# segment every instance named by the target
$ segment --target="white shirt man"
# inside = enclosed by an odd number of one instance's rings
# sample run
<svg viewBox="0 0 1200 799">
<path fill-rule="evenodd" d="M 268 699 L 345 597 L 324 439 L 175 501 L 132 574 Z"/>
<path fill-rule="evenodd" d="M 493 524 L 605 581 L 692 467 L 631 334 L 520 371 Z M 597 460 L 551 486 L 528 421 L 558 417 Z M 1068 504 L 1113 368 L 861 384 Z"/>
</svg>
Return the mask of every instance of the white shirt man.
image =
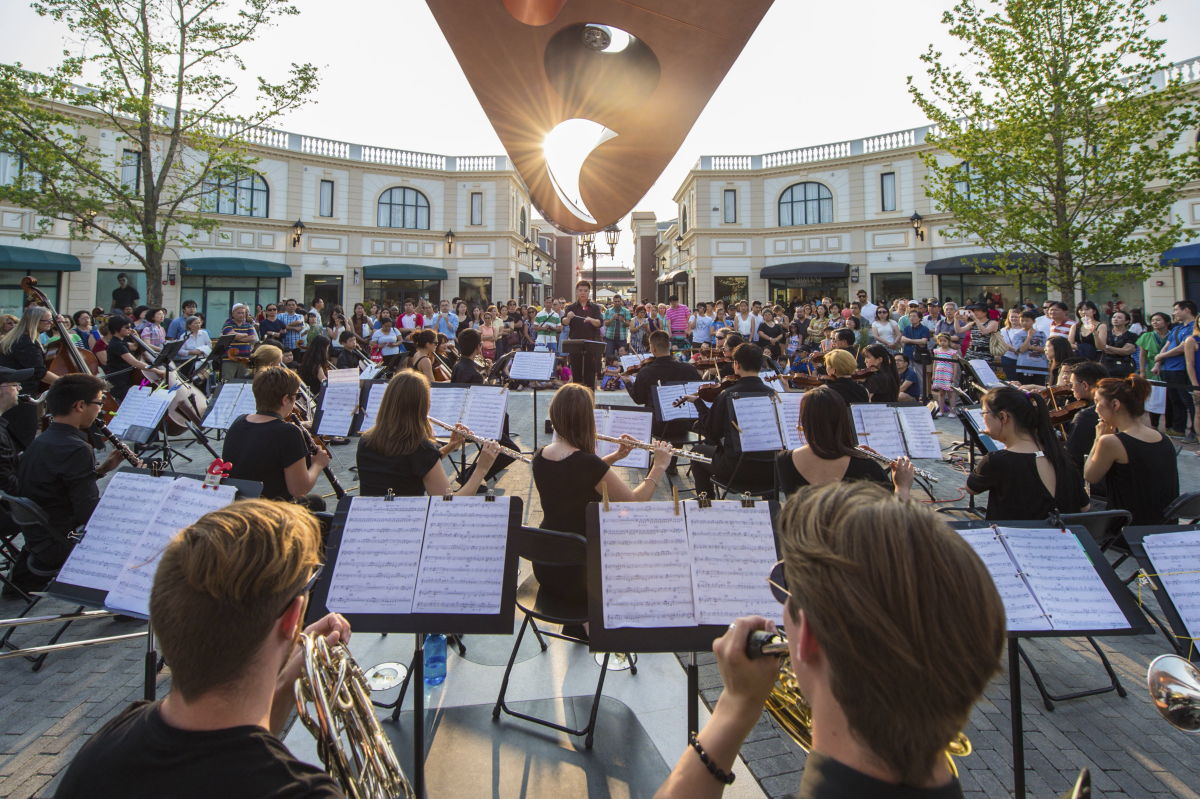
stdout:
<svg viewBox="0 0 1200 799">
<path fill-rule="evenodd" d="M 559 335 L 563 328 L 560 310 L 562 305 L 557 299 L 542 308 L 535 316 L 534 325 L 537 335 L 536 344 L 540 347 L 544 347 L 552 352 L 557 352 L 558 348 Z"/>
<path fill-rule="evenodd" d="M 404 313 L 400 316 L 398 326 L 401 331 L 404 331 L 402 335 L 406 339 L 410 337 L 413 331 L 424 327 L 424 321 L 421 315 L 415 311 L 414 304 L 410 301 L 405 301 L 404 306 Z"/>
</svg>

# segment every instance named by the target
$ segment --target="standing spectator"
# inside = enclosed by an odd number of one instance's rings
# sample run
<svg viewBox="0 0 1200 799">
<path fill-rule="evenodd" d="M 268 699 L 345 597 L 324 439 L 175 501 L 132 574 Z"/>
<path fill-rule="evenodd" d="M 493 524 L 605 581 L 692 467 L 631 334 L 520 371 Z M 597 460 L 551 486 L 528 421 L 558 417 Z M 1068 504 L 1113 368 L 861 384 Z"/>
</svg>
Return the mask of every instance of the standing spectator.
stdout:
<svg viewBox="0 0 1200 799">
<path fill-rule="evenodd" d="M 258 324 L 260 337 L 262 341 L 274 343 L 284 350 L 283 340 L 288 327 L 280 317 L 277 303 L 268 303 L 264 312 L 264 319 Z"/>
<path fill-rule="evenodd" d="M 1055 336 L 1069 337 L 1071 328 L 1075 325 L 1074 321 L 1069 319 L 1067 306 L 1063 303 L 1058 301 L 1048 301 L 1047 306 L 1047 314 L 1046 331 L 1048 339 Z"/>
<path fill-rule="evenodd" d="M 367 314 L 363 303 L 356 303 L 349 321 L 349 329 L 359 340 L 360 346 L 364 346 L 368 341 L 374 329 L 373 323 Z"/>
<path fill-rule="evenodd" d="M 534 325 L 537 335 L 536 344 L 552 352 L 558 353 L 558 337 L 563 328 L 561 316 L 561 301 L 557 299 L 552 299 L 534 316 Z"/>
<path fill-rule="evenodd" d="M 442 300 L 439 305 L 439 311 L 432 316 L 430 322 L 434 330 L 450 338 L 454 338 L 457 334 L 459 328 L 460 320 L 459 316 L 450 310 L 451 306 L 450 302 L 446 300 Z"/>
<path fill-rule="evenodd" d="M 708 304 L 702 302 L 697 306 L 696 311 L 689 319 L 688 328 L 691 334 L 692 345 L 694 349 L 699 349 L 702 344 L 711 343 L 713 318 L 709 313 Z"/>
<path fill-rule="evenodd" d="M 1166 344 L 1167 336 L 1171 323 L 1171 319 L 1166 313 L 1156 312 L 1150 316 L 1150 328 L 1139 335 L 1137 340 L 1138 354 L 1138 366 L 1139 374 L 1148 380 L 1156 379 L 1157 375 L 1152 371 L 1156 364 L 1156 356 Z M 1150 413 L 1151 427 L 1158 428 L 1161 414 L 1156 413 Z"/>
<path fill-rule="evenodd" d="M 1021 310 L 1014 306 L 1007 312 L 1004 325 L 998 332 L 1005 346 L 1005 350 L 1000 359 L 1000 364 L 1006 379 L 1012 379 L 1016 373 L 1017 361 L 1019 357 L 1019 350 L 1027 335 L 1021 323 Z"/>
<path fill-rule="evenodd" d="M 738 303 L 736 312 L 733 318 L 733 326 L 738 335 L 742 337 L 744 341 L 750 341 L 752 334 L 755 334 L 757 327 L 757 322 L 752 314 L 746 301 L 743 300 Z M 825 312 L 826 318 L 828 315 L 828 309 L 826 308 Z"/>
<path fill-rule="evenodd" d="M 1196 304 L 1186 298 L 1175 303 L 1173 307 L 1174 324 L 1168 333 L 1164 348 L 1155 357 L 1154 371 L 1160 375 L 1162 380 L 1169 384 L 1167 401 L 1167 434 L 1176 437 L 1182 436 L 1185 443 L 1195 443 L 1195 433 L 1191 427 L 1194 410 L 1192 395 L 1188 388 L 1184 341 L 1193 334 L 1196 317 Z"/>
<path fill-rule="evenodd" d="M 1135 371 L 1134 355 L 1137 348 L 1137 336 L 1129 327 L 1130 316 L 1128 312 L 1123 310 L 1114 310 L 1110 318 L 1110 324 L 1101 324 L 1096 334 L 1096 340 L 1100 355 L 1100 361 L 1111 377 L 1123 378 Z"/>
<path fill-rule="evenodd" d="M 385 316 L 382 320 L 381 327 L 372 334 L 371 341 L 374 346 L 378 347 L 382 356 L 386 358 L 400 353 L 400 334 L 396 331 L 390 318 Z"/>
<path fill-rule="evenodd" d="M 325 301 L 319 296 L 313 299 L 309 308 L 309 321 L 310 326 L 315 326 L 323 329 L 325 321 Z M 315 315 L 316 317 L 315 321 L 311 318 Z"/>
<path fill-rule="evenodd" d="M 503 335 L 497 351 L 499 357 L 508 352 L 519 348 L 524 333 L 525 319 L 523 315 L 519 310 L 516 300 L 510 299 L 506 304 L 503 320 Z"/>
<path fill-rule="evenodd" d="M 170 340 L 176 340 L 186 335 L 187 325 L 188 318 L 195 315 L 197 310 L 197 303 L 193 300 L 187 300 L 183 303 L 180 315 L 172 319 L 167 329 L 167 338 Z"/>
<path fill-rule="evenodd" d="M 990 348 L 991 337 L 998 332 L 998 323 L 990 319 L 985 306 L 977 304 L 966 307 L 973 316 L 965 327 L 970 332 L 970 341 L 966 357 L 970 359 L 980 359 L 990 363 L 992 359 Z"/>
<path fill-rule="evenodd" d="M 324 335 L 330 339 L 331 343 L 331 348 L 334 352 L 334 356 L 339 355 L 343 347 L 341 340 L 342 333 L 349 331 L 349 326 L 340 306 L 334 306 L 329 315 L 329 324 L 325 329 Z"/>
<path fill-rule="evenodd" d="M 612 298 L 612 306 L 603 313 L 603 321 L 606 327 L 604 335 L 606 343 L 606 358 L 616 358 L 618 349 L 627 344 L 630 321 L 629 311 L 623 307 L 623 300 L 619 295 Z"/>
<path fill-rule="evenodd" d="M 1027 310 L 1021 313 L 1020 320 L 1022 335 L 1017 346 L 1016 374 L 1027 383 L 1033 385 L 1043 385 L 1049 375 L 1049 365 L 1045 353 L 1046 334 L 1036 328 L 1035 323 L 1038 316 L 1037 311 Z M 1018 336 L 1014 335 L 1012 340 L 1016 341 Z"/>
<path fill-rule="evenodd" d="M 250 308 L 242 303 L 236 303 L 231 310 L 231 317 L 226 320 L 222 328 L 222 335 L 235 335 L 226 352 L 226 359 L 222 363 L 222 379 L 227 380 L 245 376 L 250 354 L 254 346 L 260 339 L 253 321 L 250 317 Z"/>
<path fill-rule="evenodd" d="M 415 310 L 415 303 L 410 299 L 404 300 L 404 309 L 398 320 L 398 325 L 399 331 L 404 339 L 409 339 L 414 332 L 424 328 L 425 324 L 424 317 Z"/>
<path fill-rule="evenodd" d="M 295 355 L 299 350 L 300 338 L 305 326 L 304 318 L 297 311 L 297 302 L 293 299 L 286 299 L 283 304 L 283 311 L 278 314 L 278 321 L 282 322 L 285 328 L 282 335 L 281 344 L 284 351 L 291 352 Z"/>
<path fill-rule="evenodd" d="M 502 343 L 503 325 L 497 320 L 498 310 L 495 306 L 490 306 L 482 315 L 482 320 L 478 329 L 481 335 L 481 351 L 484 358 L 494 362 L 499 356 L 499 347 Z"/>
<path fill-rule="evenodd" d="M 140 299 L 140 293 L 130 284 L 126 273 L 122 272 L 117 275 L 118 287 L 112 290 L 110 311 L 115 314 L 122 313 L 126 307 L 135 306 Z"/>
<path fill-rule="evenodd" d="M 1076 312 L 1078 322 L 1072 326 L 1067 335 L 1073 351 L 1079 356 L 1092 361 L 1099 361 L 1101 353 L 1100 343 L 1097 338 L 1097 333 L 1102 326 L 1097 307 L 1092 301 L 1084 300 L 1078 304 Z"/>
<path fill-rule="evenodd" d="M 97 361 L 101 366 L 105 365 L 107 345 L 100 333 L 93 325 L 93 316 L 87 311 L 78 311 L 73 316 L 73 331 L 80 339 L 79 347 L 90 350 L 97 357 Z"/>
<path fill-rule="evenodd" d="M 903 346 L 903 353 L 909 365 L 915 365 L 918 370 L 925 364 L 932 362 L 929 345 L 932 333 L 922 322 L 922 315 L 919 309 L 915 308 L 907 312 L 908 326 L 901 332 L 900 341 Z"/>
<path fill-rule="evenodd" d="M 875 319 L 875 312 L 876 308 L 875 304 L 869 301 L 867 291 L 860 289 L 857 293 L 857 299 L 860 306 L 860 315 L 865 319 L 872 321 Z"/>
<path fill-rule="evenodd" d="M 936 346 L 933 352 L 934 362 L 934 374 L 931 389 L 938 403 L 938 413 L 942 415 L 952 415 L 957 402 L 957 395 L 954 389 L 958 383 L 958 350 L 953 344 L 949 334 L 939 333 L 935 338 Z"/>
<path fill-rule="evenodd" d="M 873 343 L 879 344 L 892 353 L 899 351 L 901 331 L 897 322 L 893 321 L 887 308 L 883 306 L 877 306 L 875 319 L 871 323 L 871 339 Z"/>
<path fill-rule="evenodd" d="M 806 333 L 806 339 L 809 344 L 813 346 L 819 346 L 826 337 L 826 331 L 829 326 L 828 311 L 828 307 L 822 304 L 816 306 L 813 317 L 809 321 Z"/>
<path fill-rule="evenodd" d="M 664 314 L 672 340 L 672 345 L 679 350 L 688 350 L 687 329 L 689 311 L 687 307 L 680 305 L 678 295 L 671 295 L 668 299 L 670 306 Z"/>
<path fill-rule="evenodd" d="M 166 333 L 162 325 L 166 312 L 160 308 L 152 308 L 147 310 L 136 331 L 145 344 L 154 350 L 149 354 L 152 361 L 155 352 L 161 349 L 166 339 Z"/>
<path fill-rule="evenodd" d="M 787 333 L 786 329 L 776 320 L 773 310 L 764 309 L 758 329 L 759 342 L 763 349 L 772 359 L 779 361 L 783 354 L 783 341 Z"/>
<path fill-rule="evenodd" d="M 637 354 L 646 354 L 648 350 L 648 337 L 650 333 L 650 322 L 644 305 L 637 305 L 634 312 L 634 316 L 631 321 L 630 338 L 630 350 Z"/>
</svg>

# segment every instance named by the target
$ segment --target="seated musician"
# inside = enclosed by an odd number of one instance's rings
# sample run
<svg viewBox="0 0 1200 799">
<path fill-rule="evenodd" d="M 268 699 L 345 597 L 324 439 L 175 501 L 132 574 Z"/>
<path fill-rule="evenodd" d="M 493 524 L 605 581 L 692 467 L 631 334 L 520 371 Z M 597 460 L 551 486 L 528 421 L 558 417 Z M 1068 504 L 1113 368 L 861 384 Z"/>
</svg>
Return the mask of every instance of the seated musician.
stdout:
<svg viewBox="0 0 1200 799">
<path fill-rule="evenodd" d="M 716 334 L 717 348 L 717 354 L 720 359 L 716 364 L 716 375 L 718 380 L 733 376 L 732 352 L 746 340 L 742 336 L 732 331 L 732 328 L 723 328 Z M 705 377 L 710 376 L 711 372 L 706 371 Z"/>
<path fill-rule="evenodd" d="M 55 796 L 61 799 L 100 797 L 198 799 L 202 797 L 304 797 L 336 799 L 344 795 L 326 773 L 293 757 L 279 738 L 295 705 L 293 686 L 302 669 L 301 650 L 296 646 L 311 589 L 321 564 L 321 540 L 317 521 L 301 507 L 261 500 L 245 500 L 206 515 L 174 537 L 156 570 L 150 601 L 159 646 L 171 671 L 171 691 L 158 702 L 136 701 L 89 738 L 69 766 Z M 324 637 L 330 645 L 350 641 L 350 626 L 343 617 L 331 613 L 304 630 Z"/>
<path fill-rule="evenodd" d="M 312 491 L 321 472 L 330 462 L 329 454 L 319 448 L 312 454 L 303 432 L 296 425 L 284 420 L 294 413 L 300 392 L 300 379 L 294 371 L 282 366 L 268 367 L 255 375 L 252 386 L 257 412 L 237 418 L 229 427 L 222 451 L 222 459 L 233 464 L 229 477 L 263 482 L 262 497 L 289 501 L 305 497 Z"/>
<path fill-rule="evenodd" d="M 415 348 L 408 361 L 409 367 L 413 370 L 418 371 L 426 377 L 428 381 L 432 383 L 436 380 L 434 367 L 436 362 L 437 335 L 435 331 L 426 329 L 413 332 L 410 339 Z"/>
<path fill-rule="evenodd" d="M 259 341 L 259 336 L 248 307 L 242 303 L 236 303 L 231 310 L 231 317 L 226 320 L 222 328 L 222 335 L 234 335 L 233 341 L 229 345 L 225 353 L 225 359 L 222 363 L 222 380 L 246 376 L 246 364 L 255 344 Z"/>
<path fill-rule="evenodd" d="M 862 381 L 851 379 L 857 369 L 857 364 L 853 355 L 846 349 L 835 349 L 826 353 L 823 363 L 829 379 L 826 385 L 839 394 L 848 405 L 858 403 L 870 403 L 870 396 Z"/>
<path fill-rule="evenodd" d="M 784 561 L 772 574 L 772 591 L 781 603 L 791 665 L 799 690 L 811 708 L 812 742 L 796 797 L 922 797 L 948 799 L 962 796 L 962 788 L 950 771 L 945 752 L 948 743 L 966 726 L 972 708 L 1000 668 L 1006 633 L 1004 606 L 988 572 L 972 548 L 930 509 L 915 502 L 898 502 L 878 486 L 855 482 L 830 484 L 792 496 L 780 513 L 779 536 Z M 759 721 L 780 669 L 776 658 L 747 659 L 745 651 L 750 632 L 775 627 L 766 617 L 738 618 L 712 646 L 725 685 L 711 718 L 656 794 L 657 799 L 713 799 L 720 797 L 744 739 Z"/>
<path fill-rule="evenodd" d="M 12 369 L 32 370 L 28 378 L 23 381 L 22 392 L 31 395 L 37 395 L 44 391 L 46 383 L 51 383 L 58 375 L 48 370 L 46 352 L 40 341 L 40 336 L 53 330 L 53 321 L 49 310 L 42 306 L 32 304 L 26 307 L 19 322 L 0 337 L 0 366 Z M 21 403 L 9 409 L 5 416 L 11 438 L 20 450 L 24 450 L 38 433 L 39 421 L 36 405 L 28 403 Z"/>
<path fill-rule="evenodd" d="M 586 508 L 589 503 L 601 501 L 601 486 L 606 487 L 610 501 L 648 501 L 661 481 L 671 457 L 669 445 L 662 441 L 656 446 L 650 471 L 636 488 L 631 488 L 610 466 L 630 453 L 632 447 L 622 446 L 604 458 L 596 455 L 596 434 L 593 393 L 587 387 L 572 383 L 562 386 L 555 394 L 549 409 L 549 418 L 555 432 L 554 442 L 539 449 L 534 455 L 532 471 L 543 512 L 541 528 L 586 535 Z M 584 601 L 587 595 L 585 569 L 573 567 L 558 567 L 534 564 L 534 571 L 545 590 L 570 601 Z"/>
<path fill-rule="evenodd" d="M 908 458 L 897 459 L 892 480 L 888 478 L 882 466 L 876 461 L 856 450 L 857 440 L 849 408 L 839 394 L 826 386 L 820 386 L 805 393 L 800 409 L 799 425 L 807 444 L 796 449 L 779 453 L 775 458 L 776 486 L 787 496 L 806 486 L 860 480 L 872 481 L 889 487 L 895 480 L 895 494 L 902 499 L 908 499 L 913 477 L 913 466 Z"/>
<path fill-rule="evenodd" d="M 357 451 L 357 463 L 361 496 L 384 496 L 390 488 L 396 496 L 444 495 L 451 492 L 449 481 L 440 460 L 461 447 L 465 439 L 457 433 L 452 434 L 450 442 L 439 449 L 429 422 L 430 396 L 429 380 L 422 374 L 412 370 L 401 370 L 388 382 L 372 427 L 363 433 Z M 494 441 L 485 444 L 478 460 L 484 469 L 476 469 L 456 493 L 459 497 L 476 494 L 488 468 L 494 463 L 500 448 Z"/>
<path fill-rule="evenodd" d="M 735 477 L 739 486 L 756 487 L 773 485 L 774 476 L 773 456 L 762 453 L 742 454 L 735 434 L 729 436 L 733 430 L 729 394 L 770 394 L 775 393 L 759 377 L 763 356 L 763 350 L 755 344 L 743 343 L 733 351 L 733 369 L 737 379 L 720 393 L 710 408 L 698 399 L 695 403 L 700 417 L 695 426 L 705 442 L 692 447 L 696 451 L 712 457 L 711 465 L 693 461 L 691 468 L 697 494 L 704 493 L 713 498 L 713 478 L 727 484 Z"/>
<path fill-rule="evenodd" d="M 270 342 L 262 342 L 255 349 L 249 360 L 250 373 L 251 377 L 268 368 L 283 365 L 285 353 L 277 344 Z"/>
<path fill-rule="evenodd" d="M 652 359 L 641 366 L 631 382 L 626 382 L 627 392 L 636 403 L 653 410 L 655 406 L 655 388 L 663 382 L 698 381 L 702 378 L 696 368 L 690 364 L 675 360 L 670 354 L 670 336 L 664 331 L 655 331 L 649 335 L 648 341 Z M 682 441 L 686 436 L 688 420 L 677 420 L 670 422 L 663 422 L 655 415 L 651 430 L 654 437 L 672 441 Z"/>
<path fill-rule="evenodd" d="M 478 360 L 482 339 L 480 332 L 475 329 L 465 328 L 457 336 L 459 356 L 454 365 L 451 376 L 451 382 L 472 385 L 481 385 L 485 382 Z M 491 465 L 484 479 L 489 480 L 493 479 L 504 469 L 513 463 L 513 458 L 500 454 Z M 498 442 L 503 446 L 515 450 L 520 448 L 509 436 L 509 418 L 506 412 L 501 437 Z M 474 464 L 470 464 L 459 478 L 461 484 L 469 480 L 474 470 Z"/>
<path fill-rule="evenodd" d="M 4 415 L 18 404 L 21 382 L 32 377 L 34 369 L 24 369 L 18 370 L 0 366 L 0 490 L 11 495 L 19 495 L 19 486 L 17 474 L 20 453 L 10 435 L 8 429 L 8 420 Z"/>
<path fill-rule="evenodd" d="M 25 450 L 17 470 L 18 495 L 32 500 L 46 512 L 51 524 L 49 531 L 27 530 L 21 555 L 13 570 L 13 581 L 24 590 L 41 590 L 64 563 L 75 543 L 69 534 L 86 523 L 99 500 L 98 478 L 117 468 L 123 458 L 115 449 L 100 466 L 96 467 L 94 451 L 85 432 L 93 425 L 101 409 L 107 384 L 100 378 L 79 372 L 61 376 L 51 386 L 44 401 L 52 422 Z"/>
<path fill-rule="evenodd" d="M 1099 419 L 1095 405 L 1094 392 L 1098 383 L 1109 376 L 1106 368 L 1098 362 L 1085 360 L 1073 366 L 1069 379 L 1075 402 L 1085 406 L 1076 412 L 1067 431 L 1066 446 L 1068 453 L 1078 469 L 1082 472 L 1085 460 L 1094 443 Z M 1105 493 L 1104 484 L 1100 483 L 1089 486 L 1092 497 L 1102 497 Z"/>
<path fill-rule="evenodd" d="M 870 344 L 863 350 L 862 357 L 866 369 L 870 372 L 863 382 L 872 403 L 886 403 L 898 401 L 899 389 L 899 377 L 897 373 L 893 354 L 881 344 Z"/>
<path fill-rule="evenodd" d="M 989 389 L 982 398 L 982 412 L 988 436 L 1005 445 L 1005 449 L 987 454 L 978 462 L 974 473 L 968 476 L 966 490 L 973 494 L 990 492 L 986 517 L 990 520 L 1045 520 L 1053 513 L 1077 513 L 1089 509 L 1089 498 L 1085 492 L 1081 472 L 1072 461 L 1051 427 L 1046 405 L 1042 397 L 1008 386 Z"/>
<path fill-rule="evenodd" d="M 340 351 L 335 362 L 335 369 L 360 368 L 363 361 L 359 347 L 359 339 L 351 330 L 345 330 L 339 336 Z"/>
</svg>

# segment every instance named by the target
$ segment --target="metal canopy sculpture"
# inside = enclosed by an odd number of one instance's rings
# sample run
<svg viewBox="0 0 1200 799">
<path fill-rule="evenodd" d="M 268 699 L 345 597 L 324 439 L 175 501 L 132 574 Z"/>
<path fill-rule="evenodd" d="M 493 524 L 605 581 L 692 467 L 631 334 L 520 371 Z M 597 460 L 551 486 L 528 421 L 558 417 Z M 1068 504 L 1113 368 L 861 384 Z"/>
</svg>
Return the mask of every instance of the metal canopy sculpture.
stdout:
<svg viewBox="0 0 1200 799">
<path fill-rule="evenodd" d="M 545 219 L 570 233 L 598 231 L 619 220 L 644 196 L 680 146 L 698 116 L 771 5 L 772 0 L 426 0 L 515 167 L 530 190 L 532 202 Z M 578 144 L 582 138 L 584 149 L 559 153 L 561 142 Z"/>
</svg>

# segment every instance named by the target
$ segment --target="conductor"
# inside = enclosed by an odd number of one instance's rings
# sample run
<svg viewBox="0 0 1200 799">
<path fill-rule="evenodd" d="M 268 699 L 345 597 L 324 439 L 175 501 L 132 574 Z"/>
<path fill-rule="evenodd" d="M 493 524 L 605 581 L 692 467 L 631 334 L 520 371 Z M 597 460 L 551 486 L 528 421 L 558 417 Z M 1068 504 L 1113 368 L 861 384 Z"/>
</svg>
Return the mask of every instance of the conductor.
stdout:
<svg viewBox="0 0 1200 799">
<path fill-rule="evenodd" d="M 590 281 L 582 280 L 576 284 L 576 302 L 568 306 L 563 317 L 563 323 L 568 325 L 569 339 L 598 341 L 602 341 L 600 330 L 602 323 L 602 314 L 600 306 L 589 301 L 591 286 Z M 600 363 L 597 357 L 583 351 L 575 351 L 570 354 L 570 366 L 572 374 L 572 381 L 594 389 L 600 369 Z"/>
</svg>

